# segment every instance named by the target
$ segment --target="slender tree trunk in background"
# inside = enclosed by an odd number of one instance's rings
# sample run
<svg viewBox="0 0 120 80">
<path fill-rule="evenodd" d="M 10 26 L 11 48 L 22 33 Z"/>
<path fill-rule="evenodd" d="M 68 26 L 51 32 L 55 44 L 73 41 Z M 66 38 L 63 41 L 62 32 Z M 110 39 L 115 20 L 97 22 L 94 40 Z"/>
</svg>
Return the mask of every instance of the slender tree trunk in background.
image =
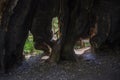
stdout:
<svg viewBox="0 0 120 80">
<path fill-rule="evenodd" d="M 60 12 L 59 16 L 61 17 L 59 17 L 60 29 L 61 34 L 60 38 L 56 44 L 53 49 L 51 58 L 51 62 L 58 62 L 62 60 L 65 60 L 76 61 L 74 49 L 74 46 L 76 42 L 76 39 L 74 37 L 75 35 L 71 33 L 73 33 L 73 29 L 74 21 L 73 23 L 71 19 L 71 15 L 68 3 L 70 1 L 66 0 L 59 0 L 61 1 L 60 4 Z M 73 24 L 72 26 L 71 21 Z"/>
</svg>

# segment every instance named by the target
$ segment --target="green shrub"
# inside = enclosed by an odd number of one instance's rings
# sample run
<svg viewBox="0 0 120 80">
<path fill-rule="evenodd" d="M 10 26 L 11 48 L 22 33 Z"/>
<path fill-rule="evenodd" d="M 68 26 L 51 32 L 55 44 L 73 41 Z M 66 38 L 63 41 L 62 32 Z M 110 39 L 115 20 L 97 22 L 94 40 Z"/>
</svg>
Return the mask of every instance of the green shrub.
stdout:
<svg viewBox="0 0 120 80">
<path fill-rule="evenodd" d="M 31 33 L 30 33 L 25 43 L 24 49 L 24 53 L 27 54 L 38 54 L 43 52 L 39 50 L 36 50 L 34 47 L 33 37 Z"/>
</svg>

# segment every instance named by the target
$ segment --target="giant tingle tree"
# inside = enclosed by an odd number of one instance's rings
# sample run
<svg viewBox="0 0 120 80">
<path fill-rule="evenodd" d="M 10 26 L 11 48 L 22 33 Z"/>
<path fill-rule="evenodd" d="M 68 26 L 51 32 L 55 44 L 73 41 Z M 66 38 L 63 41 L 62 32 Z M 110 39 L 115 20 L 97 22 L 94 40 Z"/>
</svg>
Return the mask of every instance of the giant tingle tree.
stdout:
<svg viewBox="0 0 120 80">
<path fill-rule="evenodd" d="M 33 35 L 36 49 L 41 49 L 49 52 L 49 46 L 52 50 L 50 58 L 50 61 L 54 62 L 58 62 L 62 60 L 69 60 L 76 61 L 76 56 L 74 50 L 74 46 L 76 42 L 79 38 L 84 38 L 89 37 L 90 39 L 91 44 L 94 49 L 99 49 L 105 46 L 110 46 L 114 47 L 115 46 L 119 46 L 120 32 L 119 23 L 120 19 L 119 12 L 120 14 L 119 5 L 120 2 L 116 0 L 113 1 L 111 0 L 62 0 L 13 0 L 1 0 L 0 3 L 0 55 L 0 66 L 6 70 L 6 71 L 12 67 L 16 64 L 20 64 L 24 58 L 23 52 L 23 48 L 29 31 L 31 31 Z M 60 29 L 61 33 L 60 38 L 56 41 L 52 41 L 51 22 L 53 17 L 56 17 L 54 16 L 58 16 Z M 91 32 L 92 28 L 93 29 L 97 32 L 95 33 Z"/>
</svg>

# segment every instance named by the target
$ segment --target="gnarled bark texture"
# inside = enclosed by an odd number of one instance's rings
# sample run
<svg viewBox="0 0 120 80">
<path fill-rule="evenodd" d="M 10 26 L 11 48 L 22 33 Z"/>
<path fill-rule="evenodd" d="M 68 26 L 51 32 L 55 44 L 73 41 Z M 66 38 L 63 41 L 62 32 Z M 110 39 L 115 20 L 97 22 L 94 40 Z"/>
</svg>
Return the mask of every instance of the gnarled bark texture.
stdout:
<svg viewBox="0 0 120 80">
<path fill-rule="evenodd" d="M 114 47 L 118 46 L 119 48 L 120 42 L 119 44 L 120 36 L 120 28 L 118 27 L 119 25 L 120 17 L 119 15 L 120 11 L 119 6 L 120 2 L 116 0 L 115 1 L 111 0 L 107 1 L 109 0 L 74 0 L 75 1 L 67 0 L 61 0 L 61 12 L 60 16 L 61 30 L 62 35 L 59 41 L 56 45 L 57 45 L 59 44 L 58 48 L 60 49 L 54 49 L 56 50 L 52 52 L 55 53 L 60 57 L 57 58 L 64 59 L 73 59 L 74 53 L 73 47 L 75 43 L 78 38 L 84 38 L 88 37 L 90 38 L 90 42 L 92 46 L 94 49 L 95 50 L 103 48 L 107 49 L 106 48 L 106 46 L 108 46 L 107 48 Z"/>
<path fill-rule="evenodd" d="M 7 0 L 2 0 L 0 3 L 1 4 L 5 3 L 4 4 L 6 5 L 0 5 L 0 23 L 1 21 L 0 30 L 0 38 L 1 36 L 0 45 L 0 66 L 1 66 L 7 71 L 15 65 L 17 64 L 17 65 L 21 63 L 24 58 L 23 52 L 23 48 L 25 43 L 25 41 L 28 35 L 28 32 L 31 31 L 34 37 L 35 44 L 35 48 L 44 50 L 49 52 L 49 46 L 52 47 L 53 45 L 52 41 L 51 22 L 53 16 L 57 16 L 58 15 L 58 11 L 55 10 L 55 6 L 58 10 L 59 6 L 58 8 L 55 3 L 58 3 L 58 1 L 44 0 Z"/>
<path fill-rule="evenodd" d="M 37 0 L 37 3 L 39 4 L 35 5 L 36 7 L 36 12 L 35 10 L 34 14 L 35 12 L 33 20 L 32 25 L 31 31 L 33 35 L 35 44 L 34 45 L 36 49 L 46 51 L 44 52 L 48 54 L 50 53 L 49 51 L 50 49 L 48 48 L 53 46 L 52 37 L 52 33 L 53 35 L 52 30 L 52 24 L 51 26 L 52 19 L 54 16 L 54 11 L 55 13 L 54 8 L 54 6 L 53 1 L 49 0 Z"/>
<path fill-rule="evenodd" d="M 31 18 L 31 15 L 30 10 L 32 10 L 31 7 L 32 0 L 20 0 L 18 1 L 17 2 L 17 3 L 14 9 L 13 8 L 13 13 L 12 13 L 8 22 L 7 30 L 5 38 L 6 39 L 5 46 L 5 53 L 4 62 L 4 66 L 6 70 L 12 67 L 13 67 L 14 64 L 21 64 L 19 63 L 23 60 L 24 56 L 23 53 L 23 49 L 28 33 L 30 26 L 31 20 L 30 22 Z"/>
<path fill-rule="evenodd" d="M 94 1 L 94 4 L 92 10 L 92 15 L 94 15 L 94 23 L 97 28 L 97 32 L 95 36 L 92 37 L 90 41 L 92 46 L 96 49 L 105 48 L 105 46 L 109 46 L 107 47 L 112 48 L 119 46 L 120 44 L 119 42 L 120 38 L 119 39 L 120 35 L 119 36 L 120 32 L 120 28 L 117 26 L 120 26 L 119 22 L 120 20 L 120 15 L 119 17 L 120 9 L 119 10 L 120 5 L 119 7 L 120 2 L 116 0 L 112 1 L 112 0 L 109 1 L 105 0 L 96 0 L 98 1 Z"/>
</svg>

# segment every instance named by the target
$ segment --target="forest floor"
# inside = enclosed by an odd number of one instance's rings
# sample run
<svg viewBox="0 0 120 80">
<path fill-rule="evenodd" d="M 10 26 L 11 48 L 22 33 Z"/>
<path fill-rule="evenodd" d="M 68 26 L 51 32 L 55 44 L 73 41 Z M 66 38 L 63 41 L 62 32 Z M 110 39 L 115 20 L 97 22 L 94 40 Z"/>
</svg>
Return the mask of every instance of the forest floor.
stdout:
<svg viewBox="0 0 120 80">
<path fill-rule="evenodd" d="M 120 54 L 116 52 L 108 52 L 108 53 L 105 51 L 101 53 L 97 54 L 92 54 L 89 49 L 90 48 L 86 48 L 81 50 L 81 49 L 75 51 L 79 57 L 79 58 L 78 62 L 71 62 L 65 61 L 61 62 L 58 64 L 57 65 L 55 64 L 44 63 L 43 59 L 42 61 L 40 55 L 32 56 L 24 61 L 22 65 L 18 68 L 16 69 L 12 72 L 8 74 L 0 74 L 0 80 L 120 80 Z"/>
</svg>

